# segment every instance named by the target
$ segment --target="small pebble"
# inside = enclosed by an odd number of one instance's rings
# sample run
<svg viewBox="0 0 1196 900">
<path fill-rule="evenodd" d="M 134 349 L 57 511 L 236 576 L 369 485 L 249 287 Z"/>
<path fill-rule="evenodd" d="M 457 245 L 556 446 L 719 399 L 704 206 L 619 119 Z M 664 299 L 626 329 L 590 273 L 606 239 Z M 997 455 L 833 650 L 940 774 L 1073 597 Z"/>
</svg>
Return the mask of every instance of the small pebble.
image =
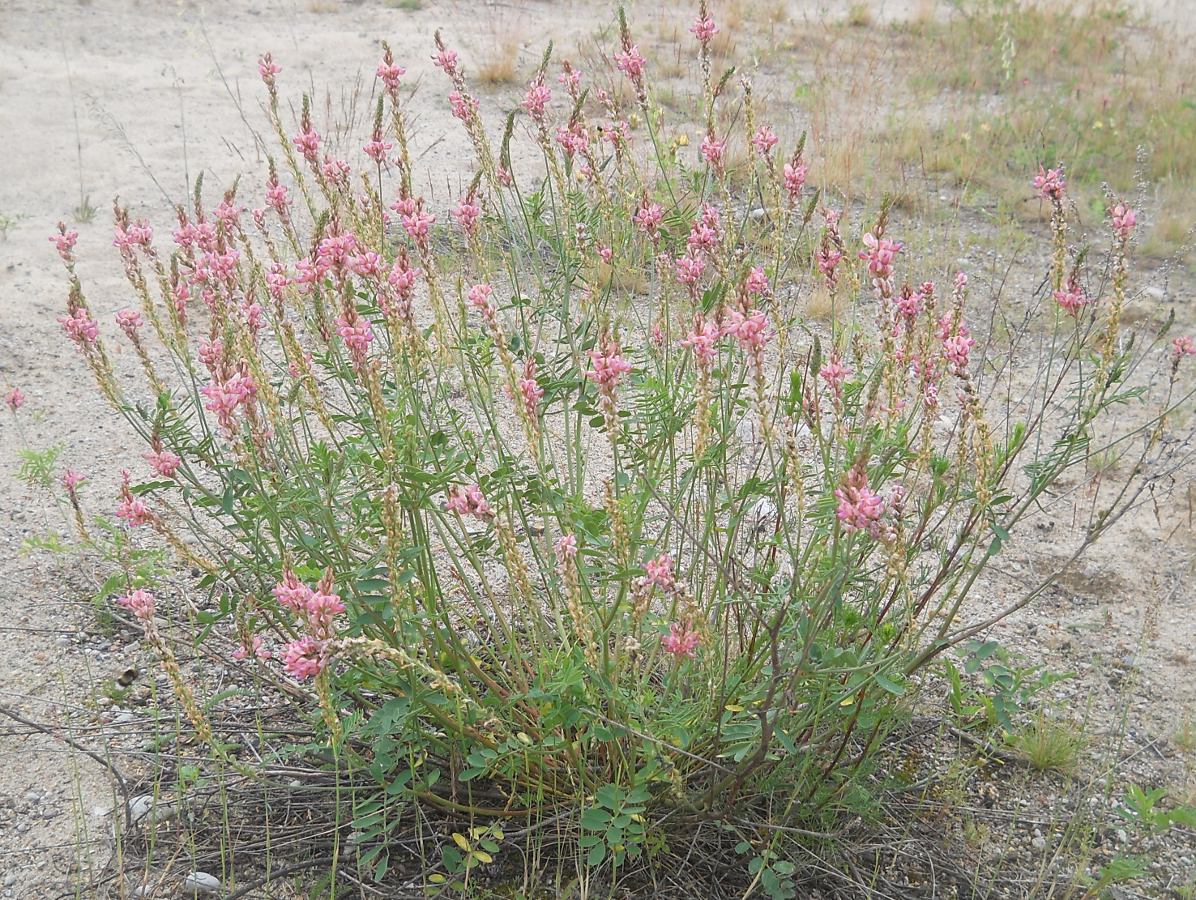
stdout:
<svg viewBox="0 0 1196 900">
<path fill-rule="evenodd" d="M 183 892 L 192 896 L 206 895 L 218 893 L 220 889 L 220 882 L 218 878 L 202 871 L 197 871 L 187 875 L 183 882 Z"/>
</svg>

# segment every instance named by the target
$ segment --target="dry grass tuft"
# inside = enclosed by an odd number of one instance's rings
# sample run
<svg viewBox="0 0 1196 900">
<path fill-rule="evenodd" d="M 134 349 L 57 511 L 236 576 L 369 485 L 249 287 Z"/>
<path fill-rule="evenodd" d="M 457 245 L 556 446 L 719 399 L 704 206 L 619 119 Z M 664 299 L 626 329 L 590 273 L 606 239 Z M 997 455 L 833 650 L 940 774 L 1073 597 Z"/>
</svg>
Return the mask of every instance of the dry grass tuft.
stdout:
<svg viewBox="0 0 1196 900">
<path fill-rule="evenodd" d="M 518 78 L 518 59 L 520 43 L 516 38 L 508 36 L 498 40 L 489 56 L 480 64 L 477 74 L 479 80 L 484 84 L 497 87 L 515 84 Z"/>
</svg>

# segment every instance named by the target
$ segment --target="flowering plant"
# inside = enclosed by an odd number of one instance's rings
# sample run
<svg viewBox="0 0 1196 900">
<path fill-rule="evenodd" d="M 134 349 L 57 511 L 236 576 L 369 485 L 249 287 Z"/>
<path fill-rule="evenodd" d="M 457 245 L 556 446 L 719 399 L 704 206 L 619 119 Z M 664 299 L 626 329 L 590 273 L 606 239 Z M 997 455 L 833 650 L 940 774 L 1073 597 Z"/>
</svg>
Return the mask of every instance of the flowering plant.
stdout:
<svg viewBox="0 0 1196 900">
<path fill-rule="evenodd" d="M 982 572 L 1062 474 L 1084 461 L 1111 408 L 1144 397 L 1155 409 L 1115 444 L 1141 436 L 1136 475 L 1089 526 L 1077 555 L 1173 465 L 1182 443 L 1163 440 L 1169 412 L 1191 395 L 1176 376 L 1191 340 L 1126 342 L 1121 323 L 1135 210 L 1113 204 L 1107 297 L 1068 244 L 1065 175 L 1043 169 L 1033 183 L 1055 212 L 1049 295 L 1030 304 L 1024 325 L 1050 334 L 1049 362 L 1027 375 L 974 320 L 966 273 L 914 274 L 886 207 L 854 235 L 846 213 L 810 187 L 804 138 L 784 143 L 772 124 L 758 122 L 749 81 L 739 82 L 740 125 L 726 133 L 715 113 L 734 91 L 710 73 L 715 20 L 703 3 L 692 29 L 703 79 L 701 139 L 691 151 L 652 99 L 651 70 L 624 20 L 610 71 L 587 73 L 546 53 L 497 143 L 485 127 L 458 55 L 437 36 L 434 61 L 477 168 L 465 194 L 446 210 L 417 194 L 401 67 L 387 48 L 377 67 L 375 121 L 357 161 L 332 157 L 305 97 L 296 126 L 283 121 L 278 65 L 268 53 L 258 63 L 277 144 L 260 207 L 244 208 L 236 188 L 209 209 L 198 185 L 165 250 L 150 226 L 117 207 L 115 242 L 139 305 L 115 318 L 144 372 L 147 395 L 124 392 L 76 272 L 75 235 L 63 226 L 53 239 L 71 280 L 63 331 L 78 347 L 104 395 L 147 443 L 143 484 L 124 473 L 116 513 L 128 529 L 156 532 L 219 597 L 232 659 L 312 688 L 321 742 L 376 779 L 381 800 L 495 820 L 576 811 L 576 837 L 592 866 L 638 854 L 644 831 L 591 828 L 621 802 L 652 823 L 713 818 L 756 841 L 753 816 L 768 805 L 775 825 L 803 821 L 838 806 L 886 732 L 902 719 L 926 664 L 1037 597 L 1051 577 L 989 616 L 967 608 Z M 168 652 L 163 654 L 199 739 L 218 744 L 201 706 Z M 154 594 L 139 588 L 121 599 L 160 649 Z M 842 313 L 825 329 L 804 316 L 805 301 L 822 291 Z"/>
</svg>

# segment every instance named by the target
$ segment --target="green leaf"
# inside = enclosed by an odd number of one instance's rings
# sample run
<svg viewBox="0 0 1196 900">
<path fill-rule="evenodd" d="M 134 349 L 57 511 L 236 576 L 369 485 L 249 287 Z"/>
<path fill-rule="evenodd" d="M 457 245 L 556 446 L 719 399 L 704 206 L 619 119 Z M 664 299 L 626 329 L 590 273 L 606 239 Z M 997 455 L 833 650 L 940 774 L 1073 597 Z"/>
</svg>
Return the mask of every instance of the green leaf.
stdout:
<svg viewBox="0 0 1196 900">
<path fill-rule="evenodd" d="M 593 807 L 584 811 L 581 818 L 581 823 L 582 827 L 592 830 L 601 830 L 606 828 L 611 818 L 611 814 L 606 810 L 599 807 Z"/>
<path fill-rule="evenodd" d="M 882 689 L 895 696 L 901 696 L 905 689 L 903 684 L 879 672 L 874 676 L 876 682 Z"/>
<path fill-rule="evenodd" d="M 605 858 L 606 854 L 606 847 L 604 843 L 599 843 L 591 848 L 586 858 L 586 864 L 591 867 L 595 867 L 601 864 Z"/>
</svg>

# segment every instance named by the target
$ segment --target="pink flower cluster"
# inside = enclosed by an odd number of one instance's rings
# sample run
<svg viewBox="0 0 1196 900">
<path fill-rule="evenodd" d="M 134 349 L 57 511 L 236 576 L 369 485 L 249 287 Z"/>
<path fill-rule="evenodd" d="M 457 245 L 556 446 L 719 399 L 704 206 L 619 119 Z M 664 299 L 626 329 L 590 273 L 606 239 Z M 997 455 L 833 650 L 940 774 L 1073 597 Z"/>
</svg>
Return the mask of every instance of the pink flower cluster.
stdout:
<svg viewBox="0 0 1196 900">
<path fill-rule="evenodd" d="M 875 538 L 882 537 L 882 521 L 885 511 L 885 502 L 882 497 L 870 488 L 867 475 L 863 467 L 857 465 L 850 470 L 843 486 L 834 490 L 834 495 L 839 501 L 836 514 L 846 531 L 866 531 Z"/>
<path fill-rule="evenodd" d="M 694 319 L 694 326 L 688 336 L 680 341 L 680 345 L 692 351 L 700 365 L 708 366 L 714 359 L 717 354 L 717 342 L 723 335 L 723 331 L 714 320 L 705 320 L 701 313 L 696 313 Z"/>
<path fill-rule="evenodd" d="M 303 636 L 286 645 L 283 660 L 284 670 L 294 678 L 301 681 L 317 677 L 328 665 L 327 643 L 312 636 Z"/>
<path fill-rule="evenodd" d="M 371 326 L 368 321 L 354 314 L 350 317 L 349 313 L 341 313 L 337 319 L 337 332 L 354 358 L 355 362 L 359 363 L 363 361 L 374 338 Z"/>
<path fill-rule="evenodd" d="M 584 126 L 580 121 L 574 121 L 568 126 L 559 126 L 556 131 L 555 139 L 565 152 L 568 157 L 572 158 L 577 155 L 586 153 L 589 148 L 589 138 Z"/>
<path fill-rule="evenodd" d="M 116 512 L 117 517 L 121 519 L 130 527 L 139 527 L 153 521 L 153 515 L 146 503 L 138 497 L 134 496 L 131 489 L 129 472 L 125 469 L 122 473 L 122 486 L 120 492 L 120 500 Z"/>
<path fill-rule="evenodd" d="M 300 680 L 314 677 L 324 670 L 328 662 L 327 643 L 335 633 L 334 618 L 345 611 L 345 605 L 334 591 L 333 575 L 330 568 L 314 589 L 305 584 L 290 569 L 283 572 L 283 580 L 273 588 L 272 593 L 278 603 L 303 619 L 310 633 L 288 644 L 284 653 L 284 668 L 288 674 Z M 254 651 L 259 649 L 255 640 Z"/>
<path fill-rule="evenodd" d="M 902 249 L 901 243 L 866 232 L 862 239 L 866 249 L 858 254 L 859 258 L 867 261 L 867 268 L 877 279 L 887 281 L 891 274 L 896 256 Z"/>
<path fill-rule="evenodd" d="M 73 261 L 73 250 L 77 242 L 79 234 L 77 230 L 72 229 L 68 230 L 63 222 L 59 222 L 59 232 L 50 236 L 49 240 L 54 243 L 57 251 L 62 259 L 69 263 Z"/>
<path fill-rule="evenodd" d="M 1196 355 L 1196 341 L 1190 336 L 1181 336 L 1173 339 L 1171 346 L 1171 356 L 1173 363 L 1177 364 L 1183 357 Z"/>
<path fill-rule="evenodd" d="M 236 435 L 238 427 L 235 415 L 238 409 L 248 406 L 256 395 L 256 386 L 250 374 L 246 371 L 239 371 L 222 381 L 215 378 L 200 391 L 205 397 L 204 409 L 216 414 L 219 426 L 227 438 L 232 439 Z"/>
<path fill-rule="evenodd" d="M 364 154 L 381 166 L 385 162 L 387 153 L 394 147 L 392 143 L 382 139 L 380 134 L 376 134 L 362 147 Z"/>
<path fill-rule="evenodd" d="M 19 408 L 25 404 L 26 400 L 25 396 L 19 387 L 13 387 L 7 394 L 5 398 L 6 404 L 14 414 Z"/>
<path fill-rule="evenodd" d="M 232 654 L 233 659 L 239 661 L 244 660 L 252 656 L 260 660 L 267 660 L 272 658 L 272 652 L 264 646 L 264 638 L 260 635 L 253 635 L 249 647 L 243 644 L 235 649 Z"/>
<path fill-rule="evenodd" d="M 798 158 L 785 164 L 783 168 L 783 182 L 784 188 L 789 197 L 791 202 L 795 201 L 800 194 L 806 182 L 808 174 L 808 166 Z"/>
<path fill-rule="evenodd" d="M 673 655 L 679 660 L 685 658 L 694 658 L 696 654 L 696 649 L 700 642 L 700 634 L 687 623 L 672 622 L 669 633 L 661 638 L 661 646 L 664 651 Z"/>
<path fill-rule="evenodd" d="M 647 62 L 640 52 L 637 45 L 631 44 L 622 51 L 616 53 L 614 58 L 618 69 L 630 79 L 638 85 L 642 78 Z"/>
<path fill-rule="evenodd" d="M 944 355 L 950 364 L 954 372 L 959 373 L 966 369 L 969 361 L 970 350 L 976 343 L 975 339 L 971 337 L 969 327 L 962 322 L 956 323 L 950 314 L 942 318 L 939 323 L 937 334 L 941 341 Z"/>
<path fill-rule="evenodd" d="M 525 363 L 523 374 L 517 381 L 517 387 L 521 395 L 525 413 L 530 419 L 535 420 L 537 416 L 539 404 L 545 393 L 544 388 L 540 386 L 536 378 L 536 369 L 535 360 L 529 357 Z"/>
<path fill-rule="evenodd" d="M 1040 165 L 1039 172 L 1033 179 L 1033 185 L 1038 196 L 1042 199 L 1047 199 L 1055 201 L 1062 199 L 1065 190 L 1066 182 L 1062 165 L 1052 169 L 1046 169 Z"/>
<path fill-rule="evenodd" d="M 536 122 L 543 122 L 547 105 L 551 101 L 552 95 L 550 88 L 544 83 L 543 75 L 539 75 L 529 86 L 522 101 L 521 105 Z"/>
<path fill-rule="evenodd" d="M 655 586 L 665 593 L 671 593 L 676 590 L 675 562 L 669 554 L 665 553 L 645 562 L 645 575 L 638 580 L 638 586 L 642 591 Z"/>
<path fill-rule="evenodd" d="M 759 352 L 767 343 L 771 337 L 768 327 L 768 321 L 765 313 L 759 309 L 746 314 L 733 308 L 729 314 L 732 322 L 724 328 L 724 333 L 735 337 L 742 347 L 753 352 Z"/>
<path fill-rule="evenodd" d="M 172 452 L 163 448 L 158 448 L 144 455 L 144 459 L 148 462 L 154 472 L 164 478 L 173 479 L 182 462 L 181 458 Z"/>
<path fill-rule="evenodd" d="M 454 50 L 446 48 L 440 48 L 437 53 L 432 58 L 434 65 L 442 70 L 451 77 L 457 72 L 458 59 L 457 53 Z"/>
<path fill-rule="evenodd" d="M 752 139 L 752 143 L 761 156 L 767 156 L 780 140 L 769 125 L 764 125 L 759 127 Z"/>
<path fill-rule="evenodd" d="M 718 140 L 712 131 L 708 131 L 700 146 L 700 156 L 717 172 L 721 172 L 727 144 L 726 140 Z"/>
<path fill-rule="evenodd" d="M 79 485 L 86 480 L 86 476 L 72 469 L 66 469 L 61 476 L 61 481 L 65 489 L 68 493 L 73 494 Z"/>
<path fill-rule="evenodd" d="M 832 353 L 830 360 L 820 368 L 819 374 L 837 398 L 842 398 L 843 386 L 847 379 L 853 372 L 852 368 L 844 364 L 841 357 L 838 353 Z"/>
<path fill-rule="evenodd" d="M 675 261 L 676 276 L 679 283 L 687 286 L 696 295 L 698 285 L 705 269 L 705 261 L 697 251 L 692 249 L 685 254 L 678 257 Z"/>
<path fill-rule="evenodd" d="M 383 59 L 385 60 L 377 66 L 376 75 L 384 84 L 387 89 L 391 91 L 397 90 L 400 85 L 400 80 L 406 73 L 406 69 L 394 63 L 393 60 Z"/>
<path fill-rule="evenodd" d="M 451 114 L 460 121 L 468 123 L 478 111 L 479 104 L 476 99 L 455 89 L 448 96 Z"/>
<path fill-rule="evenodd" d="M 98 337 L 98 327 L 86 309 L 78 308 L 73 313 L 57 317 L 57 321 L 61 326 L 65 334 L 81 348 L 94 344 Z"/>
<path fill-rule="evenodd" d="M 655 239 L 659 231 L 660 226 L 663 220 L 663 208 L 661 204 L 650 202 L 645 196 L 633 216 L 633 220 L 640 229 Z"/>
<path fill-rule="evenodd" d="M 122 607 L 131 612 L 138 619 L 147 622 L 153 618 L 156 606 L 156 601 L 154 595 L 147 591 L 139 589 L 117 599 L 117 603 Z"/>
<path fill-rule="evenodd" d="M 578 543 L 575 535 L 571 534 L 567 534 L 558 539 L 554 544 L 554 548 L 558 561 L 562 566 L 575 560 L 578 552 Z"/>
<path fill-rule="evenodd" d="M 138 330 L 142 326 L 143 322 L 141 315 L 137 310 L 129 308 L 118 311 L 115 315 L 115 318 L 118 325 L 131 339 L 136 339 Z"/>
<path fill-rule="evenodd" d="M 589 351 L 591 362 L 591 369 L 585 373 L 585 377 L 598 385 L 601 392 L 609 394 L 613 392 L 615 386 L 622 376 L 630 372 L 633 367 L 622 355 L 618 343 L 612 340 L 607 342 L 604 348 Z"/>
<path fill-rule="evenodd" d="M 755 266 L 749 272 L 745 280 L 744 286 L 747 293 L 752 296 L 766 296 L 770 291 L 770 286 L 768 278 L 763 266 Z"/>
<path fill-rule="evenodd" d="M 258 67 L 260 76 L 265 84 L 273 91 L 275 84 L 275 77 L 282 71 L 281 66 L 274 62 L 271 53 L 267 52 L 258 57 Z"/>
<path fill-rule="evenodd" d="M 689 30 L 703 46 L 706 46 L 719 31 L 719 30 L 712 16 L 707 11 L 700 14 L 691 25 Z"/>
<path fill-rule="evenodd" d="M 1110 210 L 1110 215 L 1113 229 L 1122 240 L 1128 240 L 1137 224 L 1137 212 L 1123 203 L 1119 203 Z"/>
<path fill-rule="evenodd" d="M 1087 305 L 1089 301 L 1087 295 L 1073 277 L 1064 287 L 1053 292 L 1053 297 L 1059 306 L 1071 316 L 1076 317 L 1082 308 Z"/>
<path fill-rule="evenodd" d="M 477 223 L 481 216 L 481 208 L 471 195 L 461 199 L 456 208 L 450 213 L 466 234 L 473 235 L 476 231 Z"/>
<path fill-rule="evenodd" d="M 472 517 L 484 520 L 490 518 L 493 514 L 492 508 L 486 499 L 477 483 L 462 487 L 453 486 L 448 489 L 444 503 L 445 511 L 454 512 L 463 517 Z"/>
<path fill-rule="evenodd" d="M 295 135 L 292 139 L 292 143 L 308 162 L 314 165 L 318 162 L 318 157 L 321 137 L 309 124 L 304 130 Z"/>
<path fill-rule="evenodd" d="M 493 288 L 490 284 L 484 283 L 474 284 L 469 290 L 467 297 L 471 306 L 480 312 L 493 332 L 498 329 L 497 311 L 491 299 Z"/>
</svg>

